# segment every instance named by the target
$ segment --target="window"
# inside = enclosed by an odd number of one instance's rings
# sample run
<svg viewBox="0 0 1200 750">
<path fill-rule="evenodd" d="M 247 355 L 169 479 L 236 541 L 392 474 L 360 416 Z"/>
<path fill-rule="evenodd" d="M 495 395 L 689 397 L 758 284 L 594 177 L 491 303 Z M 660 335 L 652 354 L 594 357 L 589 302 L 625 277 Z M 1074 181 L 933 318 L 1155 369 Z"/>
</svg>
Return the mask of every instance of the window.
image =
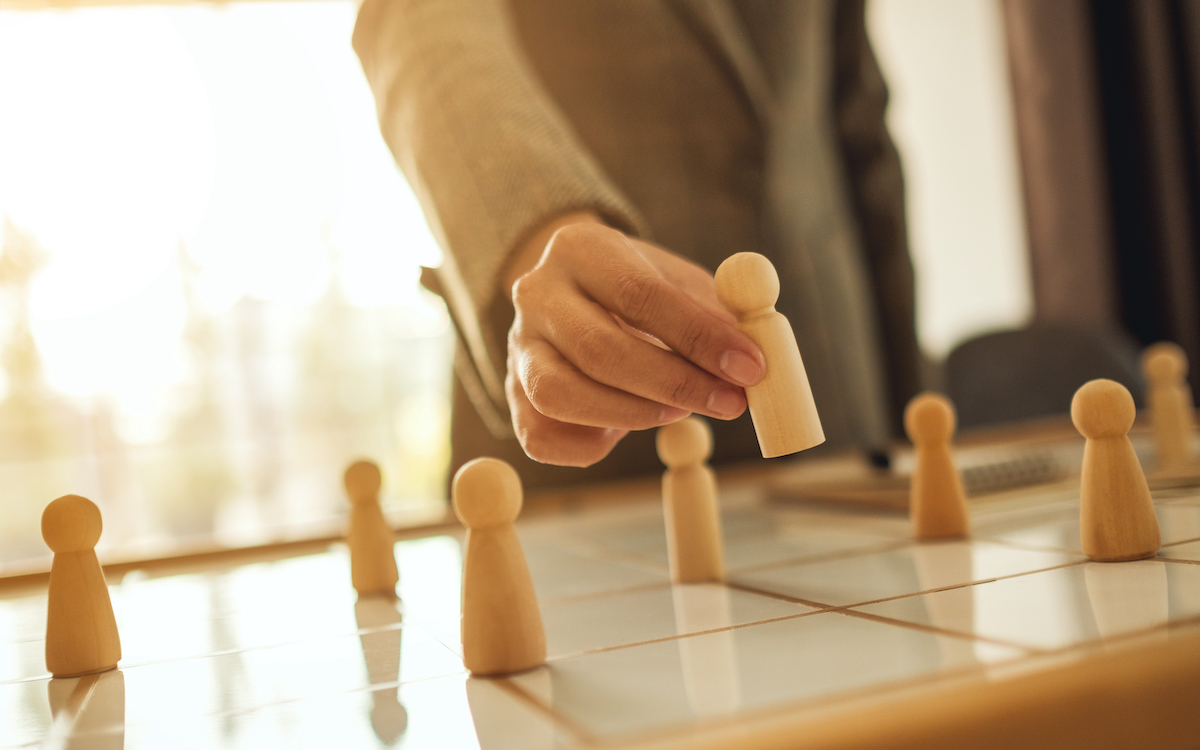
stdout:
<svg viewBox="0 0 1200 750">
<path fill-rule="evenodd" d="M 444 506 L 452 333 L 441 302 L 418 286 L 419 265 L 437 266 L 441 254 L 378 132 L 373 101 L 350 43 L 355 4 L 320 1 L 0 11 L 0 367 L 0 570 L 14 572 L 49 555 L 37 531 L 41 510 L 53 497 L 74 492 L 97 501 L 105 515 L 102 555 L 117 559 L 337 533 L 344 504 L 341 470 L 354 457 L 371 457 L 384 468 L 384 508 L 397 523 L 441 516 Z"/>
</svg>

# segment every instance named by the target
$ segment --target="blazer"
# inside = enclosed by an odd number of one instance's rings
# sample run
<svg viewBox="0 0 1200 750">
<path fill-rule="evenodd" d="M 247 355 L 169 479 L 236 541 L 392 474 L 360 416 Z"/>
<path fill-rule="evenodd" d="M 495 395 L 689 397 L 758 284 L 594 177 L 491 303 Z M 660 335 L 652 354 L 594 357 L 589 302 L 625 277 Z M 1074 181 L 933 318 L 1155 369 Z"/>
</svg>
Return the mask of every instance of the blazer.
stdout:
<svg viewBox="0 0 1200 750">
<path fill-rule="evenodd" d="M 779 272 L 782 292 L 777 307 L 793 324 L 830 447 L 877 446 L 898 432 L 900 411 L 919 387 L 912 265 L 908 254 L 900 161 L 883 123 L 888 93 L 866 36 L 863 0 L 507 0 L 365 0 L 352 39 L 375 97 L 383 135 L 419 199 L 446 258 L 428 284 L 444 297 L 459 336 L 452 436 L 452 468 L 478 455 L 495 455 L 514 463 L 528 485 L 555 485 L 660 471 L 650 434 L 630 434 L 607 459 L 586 470 L 539 466 L 524 457 L 512 434 L 503 388 L 506 336 L 513 315 L 508 292 L 497 282 L 510 253 L 545 222 L 570 211 L 590 208 L 614 227 L 657 243 L 713 271 L 726 256 L 749 249 L 769 256 Z M 758 456 L 748 415 L 731 423 L 714 422 L 715 463 Z"/>
</svg>

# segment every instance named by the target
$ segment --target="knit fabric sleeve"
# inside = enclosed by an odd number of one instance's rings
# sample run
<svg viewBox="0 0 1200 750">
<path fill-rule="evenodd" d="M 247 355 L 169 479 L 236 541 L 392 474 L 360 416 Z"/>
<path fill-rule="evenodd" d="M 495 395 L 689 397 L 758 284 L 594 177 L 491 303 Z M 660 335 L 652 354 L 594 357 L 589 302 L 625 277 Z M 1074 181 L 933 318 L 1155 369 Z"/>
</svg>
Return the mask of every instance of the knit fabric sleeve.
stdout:
<svg viewBox="0 0 1200 750">
<path fill-rule="evenodd" d="M 572 211 L 593 210 L 612 226 L 632 234 L 645 234 L 643 220 L 588 153 L 523 58 L 505 8 L 496 0 L 366 0 L 360 11 L 352 40 L 373 93 L 383 137 L 420 201 L 430 227 L 446 253 L 437 278 L 474 372 L 477 390 L 508 420 L 503 390 L 505 332 L 491 314 L 501 297 L 500 278 L 510 253 L 546 222 Z M 475 398 L 477 409 L 490 407 Z"/>
</svg>

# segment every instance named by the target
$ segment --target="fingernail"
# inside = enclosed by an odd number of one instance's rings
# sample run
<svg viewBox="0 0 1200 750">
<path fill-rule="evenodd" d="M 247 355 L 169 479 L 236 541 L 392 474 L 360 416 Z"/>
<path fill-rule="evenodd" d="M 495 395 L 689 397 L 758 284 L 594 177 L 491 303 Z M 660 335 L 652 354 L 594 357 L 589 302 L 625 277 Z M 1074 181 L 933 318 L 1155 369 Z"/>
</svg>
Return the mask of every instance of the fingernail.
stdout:
<svg viewBox="0 0 1200 750">
<path fill-rule="evenodd" d="M 740 350 L 731 350 L 724 352 L 720 359 L 719 366 L 722 372 L 732 381 L 743 386 L 748 386 L 756 384 L 762 379 L 764 367 L 757 361 Z"/>
<path fill-rule="evenodd" d="M 732 419 L 742 413 L 745 407 L 745 400 L 741 393 L 733 389 L 722 387 L 713 391 L 708 400 L 707 405 L 708 411 L 719 417 Z"/>
<path fill-rule="evenodd" d="M 668 424 L 676 422 L 690 415 L 689 411 L 675 407 L 665 406 L 660 416 L 660 422 L 664 424 Z"/>
</svg>

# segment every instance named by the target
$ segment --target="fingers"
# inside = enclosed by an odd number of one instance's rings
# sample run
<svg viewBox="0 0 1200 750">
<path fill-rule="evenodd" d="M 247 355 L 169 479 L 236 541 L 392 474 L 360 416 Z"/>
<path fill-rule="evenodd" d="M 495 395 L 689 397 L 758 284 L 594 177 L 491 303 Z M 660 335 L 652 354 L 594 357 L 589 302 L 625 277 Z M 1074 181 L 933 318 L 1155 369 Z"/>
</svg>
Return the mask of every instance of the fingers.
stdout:
<svg viewBox="0 0 1200 750">
<path fill-rule="evenodd" d="M 529 457 L 538 462 L 562 466 L 585 467 L 593 464 L 605 457 L 620 440 L 627 434 L 629 430 L 588 426 L 559 421 L 538 412 L 526 396 L 510 357 L 509 373 L 506 378 L 506 388 L 515 431 L 523 449 Z"/>
<path fill-rule="evenodd" d="M 657 246 L 639 240 L 629 239 L 630 243 L 639 255 L 643 257 L 662 274 L 664 278 L 712 314 L 730 325 L 736 325 L 736 318 L 720 302 L 716 294 L 714 276 L 699 266 Z"/>
<path fill-rule="evenodd" d="M 513 352 L 511 368 L 519 380 L 523 394 L 538 413 L 554 420 L 585 426 L 610 429 L 639 430 L 662 426 L 687 416 L 689 411 L 611 387 L 584 375 L 546 341 L 538 341 Z"/>
<path fill-rule="evenodd" d="M 559 278 L 529 275 L 514 285 L 514 300 L 517 314 L 510 332 L 509 351 L 517 353 L 518 372 L 527 395 L 541 413 L 582 424 L 639 429 L 666 423 L 649 413 L 650 402 L 726 420 L 738 417 L 747 407 L 742 389 L 701 369 L 674 352 L 662 349 L 625 329 L 601 306 L 581 294 L 574 285 L 561 283 Z M 547 394 L 542 400 L 534 392 Z M 646 422 L 659 419 L 655 425 Z"/>
<path fill-rule="evenodd" d="M 628 431 L 654 428 L 696 413 L 730 420 L 746 410 L 743 386 L 759 383 L 765 370 L 760 349 L 736 328 L 733 317 L 717 303 L 712 278 L 705 270 L 650 244 L 629 242 L 620 232 L 599 225 L 573 224 L 557 231 L 534 268 L 512 284 L 515 318 L 509 333 L 507 391 L 515 430 L 527 455 L 544 463 L 585 467 L 603 458 Z"/>
<path fill-rule="evenodd" d="M 699 368 L 673 352 L 664 350 L 624 330 L 601 308 L 588 300 L 550 321 L 543 332 L 552 348 L 586 377 L 613 390 L 637 396 L 644 400 L 722 419 L 734 419 L 744 411 L 746 405 L 743 391 Z"/>
<path fill-rule="evenodd" d="M 568 236 L 563 248 L 587 247 L 571 259 L 576 281 L 584 292 L 604 308 L 616 314 L 633 326 L 658 338 L 683 357 L 713 375 L 743 387 L 758 384 L 765 372 L 764 360 L 758 347 L 735 327 L 727 316 L 720 316 L 675 284 L 647 260 L 623 234 L 601 227 L 576 225 L 563 230 L 585 235 L 578 239 Z M 694 278 L 687 277 L 689 283 L 696 285 Z"/>
</svg>

